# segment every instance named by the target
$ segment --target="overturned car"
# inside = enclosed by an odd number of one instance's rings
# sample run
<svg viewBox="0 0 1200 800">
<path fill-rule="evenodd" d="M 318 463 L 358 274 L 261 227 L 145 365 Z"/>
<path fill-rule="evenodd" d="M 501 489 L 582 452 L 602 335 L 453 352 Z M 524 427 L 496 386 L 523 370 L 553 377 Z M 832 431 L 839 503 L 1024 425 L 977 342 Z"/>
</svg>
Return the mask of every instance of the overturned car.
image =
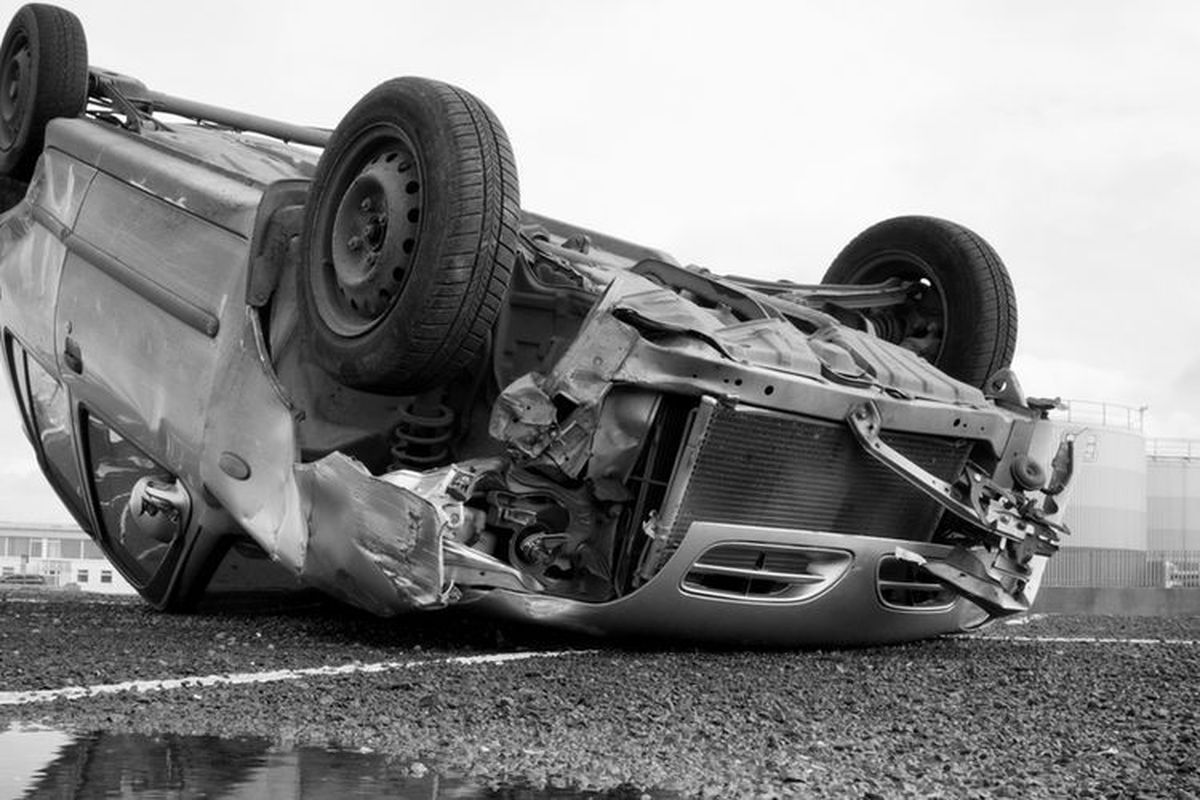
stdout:
<svg viewBox="0 0 1200 800">
<path fill-rule="evenodd" d="M 1026 399 L 1008 367 L 1017 337 L 1014 293 L 1002 262 L 981 238 L 958 224 L 927 217 L 901 217 L 872 226 L 847 246 L 817 286 L 716 275 L 651 249 L 521 210 L 510 143 L 492 111 L 465 90 L 423 78 L 390 79 L 367 94 L 332 131 L 283 123 L 162 94 L 127 76 L 90 66 L 80 21 L 55 6 L 29 5 L 17 11 L 0 49 L 0 161 L 6 210 L 0 221 L 0 317 L 8 372 L 41 466 L 66 506 L 147 601 L 162 609 L 186 609 L 211 590 L 310 587 L 380 615 L 466 603 L 488 613 L 588 631 L 792 645 L 904 641 L 963 629 L 1030 607 L 1047 559 L 1058 549 L 1073 449 L 1044 418 L 1050 402 Z"/>
</svg>

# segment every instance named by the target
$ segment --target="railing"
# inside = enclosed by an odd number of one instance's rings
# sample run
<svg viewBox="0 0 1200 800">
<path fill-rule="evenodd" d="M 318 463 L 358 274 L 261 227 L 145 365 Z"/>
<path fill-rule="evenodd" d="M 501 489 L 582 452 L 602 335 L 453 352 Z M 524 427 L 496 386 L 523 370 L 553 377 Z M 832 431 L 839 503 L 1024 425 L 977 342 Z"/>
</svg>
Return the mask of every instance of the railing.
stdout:
<svg viewBox="0 0 1200 800">
<path fill-rule="evenodd" d="M 1147 456 L 1153 459 L 1189 460 L 1194 459 L 1200 459 L 1200 440 L 1163 438 L 1159 439 L 1147 439 L 1146 444 L 1146 450 Z"/>
<path fill-rule="evenodd" d="M 1051 418 L 1059 421 L 1107 427 L 1120 428 L 1141 433 L 1144 429 L 1144 419 L 1148 406 L 1135 407 L 1112 403 L 1081 400 L 1063 400 L 1060 407 L 1050 412 Z"/>
<path fill-rule="evenodd" d="M 1051 558 L 1048 564 L 1042 585 L 1048 587 L 1126 588 L 1200 588 L 1200 550 L 1154 550 L 1150 551 L 1079 547 L 1063 549 Z"/>
</svg>

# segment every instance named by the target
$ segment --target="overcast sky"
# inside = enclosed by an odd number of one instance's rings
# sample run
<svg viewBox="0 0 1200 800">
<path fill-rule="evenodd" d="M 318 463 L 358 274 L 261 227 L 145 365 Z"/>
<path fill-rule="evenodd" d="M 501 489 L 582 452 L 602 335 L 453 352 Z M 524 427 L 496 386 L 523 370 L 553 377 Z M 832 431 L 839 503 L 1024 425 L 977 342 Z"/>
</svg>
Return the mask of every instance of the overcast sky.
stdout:
<svg viewBox="0 0 1200 800">
<path fill-rule="evenodd" d="M 454 82 L 482 97 L 502 118 L 516 151 L 524 207 L 664 249 L 717 271 L 817 282 L 837 251 L 864 227 L 898 213 L 932 214 L 965 223 L 993 243 L 1012 273 L 1020 308 L 1020 333 L 1015 365 L 1028 393 L 1148 406 L 1148 435 L 1200 438 L 1200 273 L 1200 3 L 1190 2 L 695 2 L 167 2 L 117 2 L 65 2 L 85 23 L 92 63 L 134 75 L 161 91 L 298 122 L 332 126 L 364 92 L 389 76 L 422 75 Z M 0 519 L 63 519 L 33 468 L 7 393 L 0 403 Z"/>
</svg>

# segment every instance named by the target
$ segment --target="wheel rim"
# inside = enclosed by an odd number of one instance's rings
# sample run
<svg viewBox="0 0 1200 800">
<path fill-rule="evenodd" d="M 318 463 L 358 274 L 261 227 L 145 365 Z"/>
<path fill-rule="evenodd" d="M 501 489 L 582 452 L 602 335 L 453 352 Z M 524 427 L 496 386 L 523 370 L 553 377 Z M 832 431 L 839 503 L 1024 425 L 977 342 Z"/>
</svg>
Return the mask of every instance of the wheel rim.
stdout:
<svg viewBox="0 0 1200 800">
<path fill-rule="evenodd" d="M 10 49 L 4 55 L 0 70 L 0 149 L 10 150 L 19 139 L 27 103 L 32 94 L 32 54 L 28 38 L 21 33 L 12 40 Z"/>
<path fill-rule="evenodd" d="M 909 301 L 899 305 L 881 308 L 868 313 L 881 338 L 909 349 L 936 365 L 940 361 L 945 346 L 948 315 L 944 291 L 933 269 L 924 261 L 910 254 L 900 253 L 887 253 L 879 255 L 862 265 L 852 278 L 855 283 L 877 283 L 892 278 L 915 282 Z"/>
<path fill-rule="evenodd" d="M 383 125 L 365 130 L 347 152 L 329 184 L 328 202 L 318 215 L 316 237 L 322 250 L 310 277 L 317 313 L 330 329 L 343 336 L 358 336 L 370 330 L 389 313 L 409 280 L 418 245 L 423 210 L 423 185 L 419 161 L 408 136 L 394 125 Z"/>
</svg>

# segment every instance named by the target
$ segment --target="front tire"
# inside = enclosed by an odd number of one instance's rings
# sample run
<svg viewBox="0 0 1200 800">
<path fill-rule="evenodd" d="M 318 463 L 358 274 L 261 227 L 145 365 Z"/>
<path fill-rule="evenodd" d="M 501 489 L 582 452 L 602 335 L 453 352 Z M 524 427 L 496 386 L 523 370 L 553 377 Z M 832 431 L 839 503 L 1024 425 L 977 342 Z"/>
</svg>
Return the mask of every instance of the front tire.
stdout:
<svg viewBox="0 0 1200 800">
<path fill-rule="evenodd" d="M 836 257 L 821 283 L 858 285 L 877 283 L 893 278 L 918 282 L 917 292 L 907 304 L 867 311 L 880 336 L 913 350 L 952 377 L 981 388 L 994 373 L 1011 365 L 1017 334 L 1017 307 L 1011 279 L 999 256 L 984 239 L 960 224 L 932 217 L 906 216 L 879 222 L 854 238 Z"/>
<path fill-rule="evenodd" d="M 484 352 L 501 307 L 516 257 L 519 190 L 511 148 L 502 126 L 487 106 L 463 89 L 427 79 L 408 77 L 385 82 L 363 97 L 338 125 L 321 158 L 306 206 L 299 285 L 300 309 L 316 361 L 346 386 L 401 395 L 417 394 L 449 381 Z"/>
<path fill-rule="evenodd" d="M 10 23 L 0 47 L 0 175 L 24 182 L 29 182 L 43 147 L 46 126 L 52 118 L 78 116 L 86 107 L 88 82 L 88 60 L 86 39 L 80 20 L 69 11 L 52 5 L 28 4 L 19 9 Z"/>
</svg>

